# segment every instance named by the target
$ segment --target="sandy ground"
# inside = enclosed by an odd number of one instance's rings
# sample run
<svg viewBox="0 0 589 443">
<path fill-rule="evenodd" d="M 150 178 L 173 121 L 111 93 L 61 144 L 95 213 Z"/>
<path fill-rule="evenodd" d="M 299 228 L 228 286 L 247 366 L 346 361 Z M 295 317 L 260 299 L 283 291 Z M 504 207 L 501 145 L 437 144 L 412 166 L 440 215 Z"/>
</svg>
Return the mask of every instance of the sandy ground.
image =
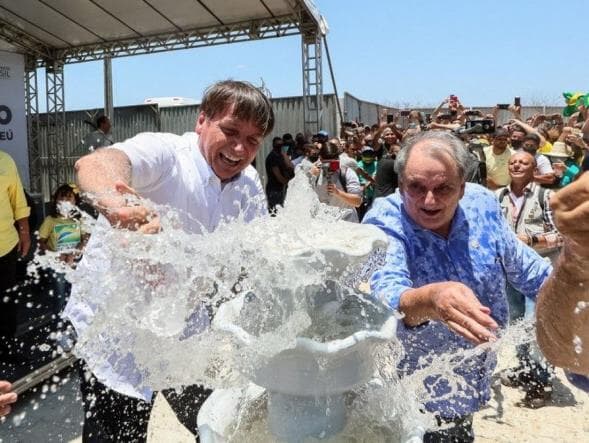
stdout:
<svg viewBox="0 0 589 443">
<path fill-rule="evenodd" d="M 501 386 L 497 377 L 495 385 L 493 398 L 487 407 L 476 415 L 474 424 L 478 442 L 484 443 L 499 442 L 563 442 L 578 443 L 589 442 L 589 395 L 578 390 L 567 382 L 562 371 L 558 371 L 554 387 L 553 399 L 547 406 L 536 410 L 529 409 L 516 405 L 525 395 L 516 389 Z M 52 388 L 50 383 L 45 389 L 41 388 L 22 397 L 17 407 L 11 416 L 0 424 L 0 442 L 32 442 L 81 442 L 81 425 L 83 418 L 77 378 L 74 372 L 56 384 L 56 388 Z M 157 396 L 149 426 L 149 443 L 167 442 L 182 443 L 194 442 L 194 438 L 177 420 L 163 396 Z M 503 356 L 504 367 L 512 360 Z"/>
</svg>

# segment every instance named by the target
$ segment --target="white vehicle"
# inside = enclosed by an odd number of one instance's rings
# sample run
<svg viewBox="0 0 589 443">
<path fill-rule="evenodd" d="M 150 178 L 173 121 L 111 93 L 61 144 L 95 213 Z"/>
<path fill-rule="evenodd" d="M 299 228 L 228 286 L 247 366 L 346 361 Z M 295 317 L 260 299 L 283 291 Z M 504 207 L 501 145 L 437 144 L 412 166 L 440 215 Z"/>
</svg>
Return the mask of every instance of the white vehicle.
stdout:
<svg viewBox="0 0 589 443">
<path fill-rule="evenodd" d="M 191 105 L 200 104 L 196 99 L 181 97 L 154 97 L 152 98 L 146 98 L 144 101 L 145 104 L 156 104 L 160 107 L 167 107 L 178 106 Z"/>
</svg>

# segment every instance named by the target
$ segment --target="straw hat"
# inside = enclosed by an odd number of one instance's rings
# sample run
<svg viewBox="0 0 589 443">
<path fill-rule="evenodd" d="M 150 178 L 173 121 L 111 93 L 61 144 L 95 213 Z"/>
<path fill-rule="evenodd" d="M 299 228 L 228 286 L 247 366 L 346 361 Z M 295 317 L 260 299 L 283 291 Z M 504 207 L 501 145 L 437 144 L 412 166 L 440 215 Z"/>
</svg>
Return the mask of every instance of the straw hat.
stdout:
<svg viewBox="0 0 589 443">
<path fill-rule="evenodd" d="M 573 152 L 570 147 L 563 142 L 558 141 L 554 143 L 551 151 L 543 153 L 543 155 L 560 158 L 569 158 L 573 156 Z"/>
</svg>

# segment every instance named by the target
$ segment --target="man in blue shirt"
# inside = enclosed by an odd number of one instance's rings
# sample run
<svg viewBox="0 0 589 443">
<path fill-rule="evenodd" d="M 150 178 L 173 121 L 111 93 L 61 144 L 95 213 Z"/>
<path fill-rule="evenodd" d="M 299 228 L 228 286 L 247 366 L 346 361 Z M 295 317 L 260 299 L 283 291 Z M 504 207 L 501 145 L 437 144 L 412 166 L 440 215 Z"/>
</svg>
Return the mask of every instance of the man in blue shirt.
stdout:
<svg viewBox="0 0 589 443">
<path fill-rule="evenodd" d="M 449 359 L 453 374 L 449 379 L 441 373 L 432 373 L 423 381 L 430 398 L 425 403 L 425 408 L 437 416 L 439 422 L 455 422 L 455 428 L 426 434 L 425 441 L 473 441 L 472 415 L 490 399 L 490 379 L 496 364 L 496 354 L 486 346 L 467 351 L 481 344 L 495 340 L 494 330 L 508 325 L 508 308 L 505 290 L 506 281 L 524 295 L 534 298 L 551 271 L 551 265 L 518 239 L 506 223 L 495 196 L 483 187 L 465 182 L 465 176 L 471 166 L 467 150 L 459 139 L 447 132 L 429 131 L 418 134 L 409 140 L 397 157 L 400 192 L 376 201 L 363 222 L 377 225 L 388 234 L 390 241 L 383 266 L 371 276 L 371 290 L 391 308 L 405 314 L 397 332 L 406 352 L 399 366 L 401 372 L 407 374 L 428 366 L 436 355 L 451 354 L 458 358 Z"/>
</svg>

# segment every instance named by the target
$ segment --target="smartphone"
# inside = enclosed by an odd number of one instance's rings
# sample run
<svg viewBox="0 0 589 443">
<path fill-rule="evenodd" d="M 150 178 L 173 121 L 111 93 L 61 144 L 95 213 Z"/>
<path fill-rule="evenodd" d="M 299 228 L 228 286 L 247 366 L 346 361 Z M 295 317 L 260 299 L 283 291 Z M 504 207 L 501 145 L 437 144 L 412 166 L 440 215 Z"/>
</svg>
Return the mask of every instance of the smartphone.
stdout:
<svg viewBox="0 0 589 443">
<path fill-rule="evenodd" d="M 517 106 L 521 106 L 521 100 L 519 96 L 516 96 L 514 99 L 514 105 Z"/>
<path fill-rule="evenodd" d="M 503 110 L 508 110 L 509 108 L 509 104 L 497 104 L 498 109 Z"/>
<path fill-rule="evenodd" d="M 394 114 L 387 114 L 386 117 L 386 123 L 389 124 L 394 122 Z"/>
<path fill-rule="evenodd" d="M 410 110 L 404 110 L 400 112 L 400 115 L 404 117 L 405 117 L 409 116 L 410 112 Z"/>
</svg>

